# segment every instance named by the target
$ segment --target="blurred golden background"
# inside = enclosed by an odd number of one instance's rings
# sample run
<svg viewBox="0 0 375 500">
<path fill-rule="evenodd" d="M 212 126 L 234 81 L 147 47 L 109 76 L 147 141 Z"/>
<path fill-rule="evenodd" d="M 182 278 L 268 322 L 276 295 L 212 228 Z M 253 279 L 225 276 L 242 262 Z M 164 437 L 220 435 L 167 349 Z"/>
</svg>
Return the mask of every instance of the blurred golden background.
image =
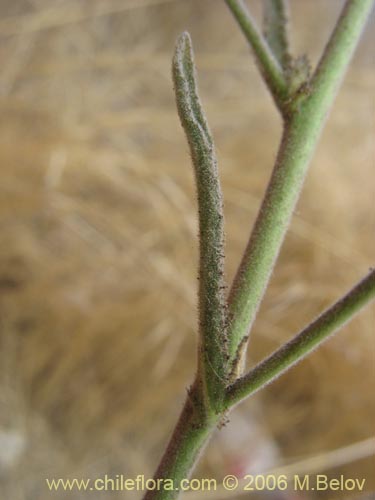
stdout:
<svg viewBox="0 0 375 500">
<path fill-rule="evenodd" d="M 140 498 L 140 493 L 47 492 L 45 477 L 95 477 L 118 474 L 151 476 L 178 414 L 194 370 L 196 341 L 197 217 L 193 177 L 186 141 L 177 116 L 169 67 L 177 34 L 189 30 L 195 47 L 201 96 L 216 141 L 224 195 L 227 230 L 227 275 L 229 283 L 241 256 L 275 157 L 281 130 L 280 120 L 241 35 L 222 0 L 0 0 L 0 153 L 1 157 L 0 206 L 0 498 L 16 500 L 37 499 Z M 372 263 L 374 210 L 374 23 L 372 19 L 341 89 L 316 154 L 300 202 L 252 336 L 248 364 L 254 363 L 286 340 L 365 273 Z M 374 381 L 374 315 L 369 308 L 313 355 L 267 389 L 236 409 L 228 426 L 214 437 L 196 473 L 201 476 L 222 478 L 225 473 L 264 471 L 315 456 L 315 472 L 366 479 L 366 491 L 375 490 L 372 453 L 375 412 L 371 385 Z M 308 52 L 314 65 L 344 1 L 292 0 L 291 5 L 293 54 Z M 320 493 L 320 498 L 349 498 L 349 493 Z M 260 20 L 261 2 L 250 0 L 250 7 Z M 289 498 L 319 498 L 311 493 Z M 344 448 L 332 457 L 328 452 Z M 207 498 L 203 492 L 193 498 Z"/>
</svg>

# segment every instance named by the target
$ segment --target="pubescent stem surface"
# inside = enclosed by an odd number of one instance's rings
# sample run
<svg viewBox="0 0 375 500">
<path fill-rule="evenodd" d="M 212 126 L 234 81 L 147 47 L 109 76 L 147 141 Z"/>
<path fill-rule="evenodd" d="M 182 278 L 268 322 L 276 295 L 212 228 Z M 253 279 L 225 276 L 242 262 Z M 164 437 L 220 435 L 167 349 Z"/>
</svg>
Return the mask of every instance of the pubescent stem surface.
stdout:
<svg viewBox="0 0 375 500">
<path fill-rule="evenodd" d="M 179 484 L 185 479 L 190 477 L 193 468 L 209 439 L 219 420 L 218 416 L 205 417 L 204 412 L 204 404 L 201 398 L 201 390 L 199 383 L 195 382 L 189 391 L 182 411 L 164 454 L 155 473 L 154 477 L 155 481 L 159 481 L 158 487 L 152 490 L 147 491 L 143 500 L 175 500 L 179 495 Z M 174 486 L 170 489 L 170 480 Z"/>
<path fill-rule="evenodd" d="M 265 38 L 274 55 L 285 73 L 288 69 L 291 57 L 289 51 L 288 19 L 289 11 L 288 0 L 264 0 L 264 16 L 263 29 Z"/>
<path fill-rule="evenodd" d="M 247 374 L 238 380 L 228 388 L 226 404 L 228 408 L 262 388 L 277 378 L 309 354 L 347 322 L 375 297 L 375 270 L 374 269 L 345 295 L 293 338 L 260 363 Z"/>
<path fill-rule="evenodd" d="M 294 210 L 299 197 L 308 168 L 319 138 L 326 117 L 333 102 L 338 86 L 342 79 L 372 7 L 372 0 L 348 0 L 345 5 L 334 31 L 308 88 L 290 102 L 290 113 L 285 119 L 283 135 L 275 166 L 243 257 L 232 285 L 229 300 L 230 325 L 228 331 L 229 351 L 232 361 L 235 361 L 244 338 L 248 336 L 272 273 Z"/>
<path fill-rule="evenodd" d="M 264 79 L 272 95 L 277 106 L 281 109 L 288 95 L 288 89 L 286 80 L 281 66 L 256 24 L 250 13 L 241 0 L 226 0 L 226 3 L 231 11 L 243 33 L 248 41 L 254 53 L 257 64 Z"/>
<path fill-rule="evenodd" d="M 230 294 L 229 309 L 231 319 L 228 331 L 229 353 L 232 362 L 237 360 L 237 351 L 247 337 L 269 280 L 301 189 L 304 178 L 326 116 L 332 103 L 339 83 L 343 76 L 370 12 L 373 0 L 348 0 L 316 71 L 309 83 L 289 99 L 287 110 L 283 109 L 285 128 L 275 167 L 246 250 L 238 271 Z M 200 287 L 200 296 L 212 329 L 208 328 L 208 323 L 201 324 L 201 339 L 204 349 L 198 351 L 198 368 L 195 382 L 190 390 L 180 418 L 155 475 L 155 479 L 172 479 L 177 486 L 181 480 L 189 477 L 201 452 L 226 409 L 222 402 L 224 378 L 221 373 L 226 363 L 225 348 L 215 351 L 218 341 L 225 339 L 225 328 L 220 332 L 220 326 L 226 318 L 225 308 L 216 319 L 215 311 L 220 311 L 222 278 L 222 234 L 221 201 L 212 141 L 196 93 L 192 59 L 189 55 L 189 38 L 181 39 L 181 60 L 176 62 L 175 82 L 182 76 L 180 89 L 176 89 L 180 115 L 189 140 L 196 173 L 198 193 L 202 202 L 208 202 L 212 210 L 213 234 L 209 235 L 211 228 L 202 221 L 202 227 L 207 233 L 200 235 L 208 245 L 207 262 L 201 253 L 201 278 L 208 281 Z M 302 331 L 299 336 L 265 361 L 248 374 L 224 388 L 227 410 L 255 390 L 254 381 L 263 385 L 285 371 L 337 328 L 352 317 L 373 295 L 374 270 L 354 290 Z M 278 64 L 259 33 L 255 31 L 251 34 L 258 63 L 269 86 L 279 98 L 285 99 L 285 88 Z M 180 492 L 162 489 L 146 492 L 145 500 L 175 500 Z M 239 20 L 242 30 L 254 27 L 244 18 Z M 203 262 L 211 263 L 216 270 L 214 277 L 207 267 L 202 266 Z M 213 301 L 203 294 L 202 290 L 211 290 Z M 236 7 L 240 3 L 234 0 L 226 0 L 229 6 Z M 212 194 L 208 189 L 210 180 L 216 189 Z M 215 241 L 219 245 L 215 248 L 208 246 Z M 206 175 L 207 186 L 200 185 Z M 184 116 L 184 105 L 189 113 Z M 182 95 L 184 87 L 188 95 Z M 210 200 L 203 200 L 206 195 Z"/>
</svg>

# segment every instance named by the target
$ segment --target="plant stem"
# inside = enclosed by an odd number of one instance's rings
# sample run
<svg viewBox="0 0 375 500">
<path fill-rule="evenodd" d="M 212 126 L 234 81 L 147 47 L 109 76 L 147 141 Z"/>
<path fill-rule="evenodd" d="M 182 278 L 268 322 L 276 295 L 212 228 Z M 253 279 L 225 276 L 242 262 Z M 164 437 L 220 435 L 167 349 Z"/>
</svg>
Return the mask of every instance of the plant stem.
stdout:
<svg viewBox="0 0 375 500">
<path fill-rule="evenodd" d="M 288 6 L 286 0 L 264 0 L 264 34 L 268 44 L 283 70 L 286 70 L 290 61 L 288 32 L 287 28 L 288 22 Z"/>
<path fill-rule="evenodd" d="M 272 52 L 267 42 L 259 31 L 250 13 L 246 8 L 242 1 L 238 0 L 226 0 L 226 3 L 233 14 L 246 38 L 252 48 L 258 65 L 265 81 L 278 107 L 282 109 L 282 104 L 288 96 L 288 90 L 286 81 L 281 67 L 278 61 Z"/>
<path fill-rule="evenodd" d="M 291 340 L 261 362 L 247 374 L 235 382 L 228 388 L 227 399 L 227 407 L 230 407 L 267 385 L 309 354 L 338 329 L 348 321 L 375 297 L 375 270 L 371 270 L 369 274 L 356 285 L 343 297 L 329 308 Z"/>
<path fill-rule="evenodd" d="M 177 425 L 155 475 L 154 480 L 173 480 L 172 491 L 164 485 L 146 493 L 145 500 L 174 500 L 180 493 L 174 489 L 189 476 L 201 452 L 217 424 L 228 409 L 288 369 L 348 320 L 375 295 L 374 270 L 350 292 L 287 344 L 257 366 L 245 376 L 236 380 L 228 386 L 228 354 L 234 369 L 239 362 L 239 349 L 245 347 L 248 334 L 269 280 L 323 124 L 334 97 L 337 86 L 343 75 L 371 8 L 372 0 L 348 0 L 309 87 L 304 86 L 294 95 L 290 96 L 282 70 L 263 37 L 259 33 L 242 3 L 236 0 L 226 0 L 253 48 L 263 75 L 284 117 L 285 127 L 276 163 L 246 250 L 233 284 L 229 299 L 230 324 L 228 331 L 223 292 L 223 251 L 224 243 L 222 201 L 213 142 L 198 97 L 190 37 L 184 33 L 178 42 L 173 63 L 173 73 L 178 111 L 189 142 L 194 166 L 198 193 L 200 232 L 200 285 L 199 290 L 200 322 L 200 344 L 198 352 L 198 371 Z M 226 350 L 227 332 L 230 345 Z"/>
<path fill-rule="evenodd" d="M 315 111 L 316 114 L 321 114 L 320 119 L 323 119 L 330 107 L 333 101 L 339 85 L 346 71 L 348 64 L 357 45 L 362 32 L 374 3 L 374 0 L 347 0 L 334 30 L 328 42 L 314 74 L 308 86 L 308 98 L 304 99 L 302 94 L 302 101 L 305 101 L 300 111 L 310 113 Z M 300 103 L 297 98 L 294 103 L 295 109 L 298 109 Z"/>
<path fill-rule="evenodd" d="M 313 77 L 311 91 L 294 99 L 290 114 L 286 117 L 283 135 L 275 166 L 246 249 L 233 283 L 229 298 L 230 324 L 228 332 L 229 342 L 229 352 L 231 359 L 235 360 L 243 340 L 248 335 L 272 272 L 294 209 L 298 199 L 309 164 L 317 144 L 325 118 L 332 104 L 337 87 L 342 78 L 356 44 L 360 36 L 371 7 L 372 0 L 348 0 L 345 6 L 319 65 Z"/>
<path fill-rule="evenodd" d="M 213 431 L 217 422 L 218 418 L 205 419 L 200 410 L 200 405 L 196 398 L 199 398 L 199 386 L 196 384 L 189 393 L 182 411 L 174 431 L 156 472 L 154 476 L 155 481 L 159 481 L 158 487 L 152 490 L 147 491 L 143 500 L 172 500 L 177 498 L 179 494 L 178 488 L 182 480 L 190 477 L 193 468 L 202 451 Z M 168 484 L 168 480 L 173 482 L 172 489 Z"/>
</svg>

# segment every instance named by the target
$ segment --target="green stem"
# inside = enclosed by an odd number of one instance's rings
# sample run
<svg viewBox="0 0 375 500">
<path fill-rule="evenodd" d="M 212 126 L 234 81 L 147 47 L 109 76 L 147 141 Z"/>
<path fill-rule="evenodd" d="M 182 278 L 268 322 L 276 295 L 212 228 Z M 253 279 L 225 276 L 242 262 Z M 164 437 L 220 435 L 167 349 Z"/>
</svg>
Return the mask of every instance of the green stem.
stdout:
<svg viewBox="0 0 375 500">
<path fill-rule="evenodd" d="M 264 34 L 270 48 L 284 71 L 287 69 L 290 62 L 288 31 L 288 6 L 286 0 L 264 0 Z"/>
<path fill-rule="evenodd" d="M 154 476 L 155 481 L 159 481 L 157 488 L 147 491 L 143 500 L 175 500 L 179 495 L 178 489 L 182 480 L 189 478 L 193 468 L 209 439 L 217 423 L 217 418 L 209 419 L 205 419 L 201 411 L 202 402 L 199 401 L 199 388 L 196 384 L 189 393 L 182 411 L 174 431 L 156 472 Z"/>
<path fill-rule="evenodd" d="M 345 6 L 321 61 L 313 77 L 311 92 L 293 101 L 293 108 L 286 120 L 281 144 L 274 169 L 244 255 L 234 280 L 229 298 L 230 316 L 231 320 L 228 335 L 230 341 L 229 352 L 232 360 L 237 360 L 239 347 L 243 345 L 243 341 L 248 335 L 272 272 L 294 209 L 298 199 L 309 164 L 317 144 L 325 118 L 332 104 L 337 87 L 342 78 L 356 44 L 360 36 L 371 7 L 372 0 L 349 0 Z"/>
<path fill-rule="evenodd" d="M 278 107 L 281 108 L 288 95 L 288 90 L 286 81 L 281 67 L 278 61 L 272 52 L 267 42 L 259 31 L 250 13 L 245 6 L 240 0 L 226 0 L 226 3 L 233 14 L 247 40 L 252 48 L 258 65 L 265 81 Z"/>
<path fill-rule="evenodd" d="M 320 60 L 307 90 L 309 95 L 302 106 L 301 111 L 310 112 L 320 115 L 320 119 L 324 118 L 334 99 L 338 87 L 345 74 L 348 64 L 357 45 L 374 3 L 374 0 L 347 0 L 342 11 L 339 19 Z M 294 105 L 297 111 L 300 103 L 298 99 L 296 99 Z M 304 101 L 303 93 L 300 100 Z"/>
<path fill-rule="evenodd" d="M 178 491 L 166 489 L 164 480 L 174 480 L 173 488 L 178 487 L 181 480 L 189 477 L 201 451 L 226 410 L 282 373 L 302 358 L 359 310 L 374 294 L 374 270 L 346 296 L 305 329 L 294 339 L 276 352 L 246 375 L 227 386 L 227 353 L 233 366 L 239 363 L 239 349 L 243 347 L 268 282 L 305 177 L 308 165 L 318 140 L 325 117 L 332 103 L 337 86 L 344 73 L 370 10 L 372 0 L 348 0 L 330 41 L 312 79 L 310 88 L 303 88 L 286 103 L 287 89 L 283 74 L 275 58 L 241 3 L 234 0 L 226 0 L 253 48 L 264 76 L 280 108 L 282 104 L 285 127 L 275 167 L 246 250 L 233 284 L 229 299 L 230 321 L 228 335 L 230 343 L 228 354 L 226 350 L 226 315 L 223 299 L 223 223 L 221 194 L 212 139 L 198 98 L 190 38 L 185 34 L 179 39 L 173 65 L 177 104 L 181 120 L 189 141 L 196 177 L 200 215 L 200 284 L 199 296 L 200 308 L 200 346 L 198 354 L 198 372 L 177 425 L 155 475 L 156 480 L 163 480 L 160 488 L 146 493 L 145 500 L 172 500 L 178 497 Z"/>
<path fill-rule="evenodd" d="M 371 270 L 368 275 L 355 286 L 341 299 L 329 308 L 291 340 L 261 362 L 247 374 L 232 384 L 228 389 L 226 405 L 229 408 L 268 384 L 277 378 L 310 353 L 348 321 L 375 297 L 375 270 Z"/>
</svg>

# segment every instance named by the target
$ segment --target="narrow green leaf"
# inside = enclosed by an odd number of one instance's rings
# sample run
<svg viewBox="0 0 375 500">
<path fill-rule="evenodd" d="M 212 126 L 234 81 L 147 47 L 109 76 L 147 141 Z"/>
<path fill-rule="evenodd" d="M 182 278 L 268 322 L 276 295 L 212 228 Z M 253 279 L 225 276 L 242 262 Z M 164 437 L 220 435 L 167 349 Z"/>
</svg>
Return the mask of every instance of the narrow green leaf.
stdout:
<svg viewBox="0 0 375 500">
<path fill-rule="evenodd" d="M 226 325 L 226 309 L 224 277 L 224 232 L 223 205 L 216 158 L 212 137 L 199 100 L 191 39 L 187 33 L 183 33 L 178 39 L 173 60 L 173 74 L 178 112 L 189 143 L 195 173 L 199 212 L 199 230 L 200 252 L 199 279 L 200 364 L 200 369 L 206 383 L 210 400 L 219 403 L 219 393 L 223 391 L 226 381 L 227 348 Z"/>
</svg>

